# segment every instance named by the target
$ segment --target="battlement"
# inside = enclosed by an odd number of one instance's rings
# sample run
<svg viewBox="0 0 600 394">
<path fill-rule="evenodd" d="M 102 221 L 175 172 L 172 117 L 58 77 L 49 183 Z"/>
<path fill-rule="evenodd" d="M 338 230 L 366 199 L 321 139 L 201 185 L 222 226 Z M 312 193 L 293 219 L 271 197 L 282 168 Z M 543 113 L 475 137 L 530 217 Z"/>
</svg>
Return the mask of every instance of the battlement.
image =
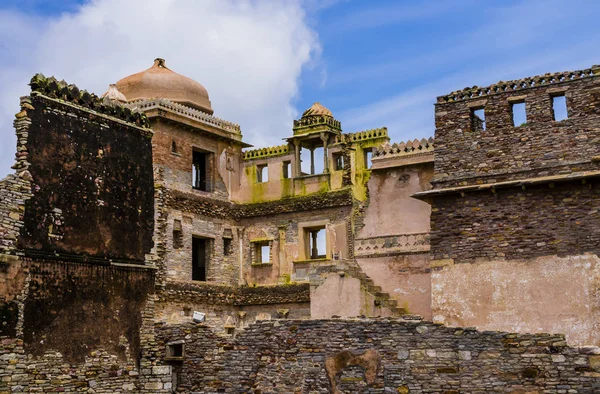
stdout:
<svg viewBox="0 0 600 394">
<path fill-rule="evenodd" d="M 142 100 L 132 101 L 127 104 L 129 108 L 136 108 L 145 112 L 154 109 L 161 109 L 170 111 L 190 119 L 230 132 L 230 133 L 241 134 L 241 129 L 239 125 L 219 118 L 208 114 L 199 110 L 165 99 L 155 99 L 147 100 Z"/>
<path fill-rule="evenodd" d="M 437 98 L 437 103 L 446 103 L 472 99 L 476 99 L 491 95 L 517 91 L 544 86 L 554 85 L 579 79 L 600 75 L 600 65 L 595 65 L 590 68 L 582 70 L 551 73 L 547 73 L 543 75 L 525 78 L 509 81 L 501 81 L 490 86 L 481 88 L 477 86 L 468 87 Z"/>
<path fill-rule="evenodd" d="M 594 171 L 597 166 L 591 159 L 600 153 L 597 142 L 600 137 L 600 130 L 597 125 L 600 118 L 600 65 L 585 70 L 555 73 L 495 84 L 487 88 L 471 88 L 440 97 L 435 107 L 436 139 L 435 161 L 436 173 L 433 183 L 445 188 L 532 178 L 578 171 Z"/>
<path fill-rule="evenodd" d="M 282 145 L 262 148 L 244 151 L 243 155 L 243 159 L 246 160 L 260 159 L 270 157 L 275 157 L 289 154 L 291 152 L 289 144 Z"/>
<path fill-rule="evenodd" d="M 387 142 L 373 149 L 372 166 L 374 170 L 385 168 L 404 166 L 414 164 L 429 163 L 433 163 L 433 157 L 434 141 L 432 136 L 428 139 L 424 138 L 420 140 L 416 139 L 415 140 L 391 144 Z"/>
<path fill-rule="evenodd" d="M 342 138 L 348 143 L 352 143 L 374 139 L 383 138 L 388 138 L 388 132 L 387 127 L 381 127 L 383 128 L 378 128 L 361 131 L 356 132 L 352 133 L 344 133 L 342 137 L 341 136 L 336 138 L 336 142 L 341 142 Z"/>
<path fill-rule="evenodd" d="M 117 101 L 107 98 L 101 99 L 96 95 L 85 90 L 81 90 L 75 85 L 69 84 L 63 80 L 59 81 L 53 77 L 45 77 L 43 74 L 39 73 L 32 77 L 30 83 L 32 94 L 39 93 L 47 97 L 61 100 L 67 102 L 131 123 L 143 128 L 150 128 L 150 124 L 147 117 L 142 113 L 131 108 Z"/>
<path fill-rule="evenodd" d="M 383 144 L 374 151 L 373 160 L 395 156 L 405 156 L 429 152 L 433 153 L 434 147 L 434 138 L 430 136 L 429 140 L 424 138 L 420 140 L 416 139 L 412 141 L 403 142 L 390 144 L 390 143 Z"/>
</svg>

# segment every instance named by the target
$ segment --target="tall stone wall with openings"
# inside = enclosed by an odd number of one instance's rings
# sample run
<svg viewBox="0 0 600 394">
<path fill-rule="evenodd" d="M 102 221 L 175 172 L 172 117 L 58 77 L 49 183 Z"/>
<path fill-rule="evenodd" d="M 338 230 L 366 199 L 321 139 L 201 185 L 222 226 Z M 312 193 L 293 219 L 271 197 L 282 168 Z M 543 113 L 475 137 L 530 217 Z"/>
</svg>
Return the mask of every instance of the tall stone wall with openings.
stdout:
<svg viewBox="0 0 600 394">
<path fill-rule="evenodd" d="M 454 259 L 458 261 L 472 261 L 477 258 L 532 257 L 551 254 L 564 255 L 598 251 L 598 213 L 593 207 L 598 191 L 597 179 L 600 174 L 600 66 L 580 71 L 551 74 L 493 85 L 487 88 L 473 88 L 439 97 L 436 106 L 436 134 L 434 191 L 418 194 L 432 198 L 431 243 L 435 259 Z M 567 119 L 556 121 L 553 100 L 558 96 L 565 96 Z M 525 103 L 526 121 L 515 126 L 513 117 L 514 105 Z"/>
<path fill-rule="evenodd" d="M 457 326 L 475 326 L 481 329 L 526 332 L 551 331 L 565 333 L 568 343 L 579 345 L 599 345 L 600 337 L 595 329 L 600 313 L 598 298 L 600 218 L 596 204 L 600 190 L 600 66 L 584 70 L 550 74 L 497 84 L 484 88 L 473 87 L 438 98 L 436 106 L 436 129 L 433 189 L 415 194 L 431 203 L 432 300 L 431 308 L 434 321 Z"/>
<path fill-rule="evenodd" d="M 233 339 L 217 335 L 207 325 L 155 325 L 157 347 L 179 346 L 184 357 L 167 357 L 162 361 L 176 373 L 174 384 L 183 392 L 214 393 L 266 392 L 273 393 L 317 392 L 322 393 L 474 393 L 505 392 L 520 393 L 563 392 L 593 393 L 600 389 L 600 360 L 596 348 L 577 349 L 567 347 L 563 336 L 546 334 L 523 335 L 440 326 L 420 320 L 386 319 L 362 319 L 358 320 L 315 320 L 311 321 L 281 320 L 257 322 Z"/>
</svg>

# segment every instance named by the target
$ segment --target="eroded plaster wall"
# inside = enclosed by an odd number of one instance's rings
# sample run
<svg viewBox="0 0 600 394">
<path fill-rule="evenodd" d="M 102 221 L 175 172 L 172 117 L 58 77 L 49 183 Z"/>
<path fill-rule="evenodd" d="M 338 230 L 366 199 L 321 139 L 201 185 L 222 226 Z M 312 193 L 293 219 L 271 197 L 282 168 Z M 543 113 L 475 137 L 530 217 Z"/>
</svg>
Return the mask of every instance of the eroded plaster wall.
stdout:
<svg viewBox="0 0 600 394">
<path fill-rule="evenodd" d="M 431 180 L 433 176 L 433 163 L 401 167 L 395 167 L 373 170 L 368 182 L 369 194 L 369 201 L 364 216 L 364 227 L 358 232 L 358 238 L 365 238 L 389 235 L 419 233 L 429 233 L 429 223 L 431 212 L 431 206 L 427 203 L 411 197 L 414 193 L 429 189 Z"/>
<path fill-rule="evenodd" d="M 359 279 L 340 273 L 332 273 L 327 275 L 323 282 L 311 292 L 311 319 L 326 319 L 334 316 L 341 317 L 374 316 L 387 317 L 392 315 L 392 312 L 387 308 L 375 306 L 375 296 L 362 287 Z"/>
<path fill-rule="evenodd" d="M 498 260 L 469 264 L 453 264 L 432 272 L 432 312 L 434 320 L 452 326 L 474 326 L 482 330 L 498 330 L 520 332 L 560 332 L 565 334 L 569 344 L 574 346 L 589 345 L 600 345 L 600 258 L 592 253 L 587 255 L 565 257 L 549 256 L 526 260 Z"/>
</svg>

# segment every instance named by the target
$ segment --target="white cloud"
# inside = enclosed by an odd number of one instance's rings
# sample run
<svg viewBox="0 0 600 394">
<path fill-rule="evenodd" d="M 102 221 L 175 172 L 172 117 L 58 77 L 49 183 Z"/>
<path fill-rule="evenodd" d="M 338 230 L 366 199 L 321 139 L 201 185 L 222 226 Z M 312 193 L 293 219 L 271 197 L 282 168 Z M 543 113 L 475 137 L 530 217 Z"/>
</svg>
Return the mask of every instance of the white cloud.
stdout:
<svg viewBox="0 0 600 394">
<path fill-rule="evenodd" d="M 0 12 L 0 81 L 2 88 L 0 95 L 0 178 L 4 176 L 13 162 L 15 142 L 12 126 L 13 113 L 18 112 L 18 97 L 28 93 L 28 79 L 38 71 L 76 84 L 81 88 L 100 94 L 112 83 L 123 77 L 150 67 L 155 57 L 165 58 L 168 67 L 203 84 L 209 92 L 215 115 L 241 125 L 245 140 L 258 145 L 273 144 L 291 133 L 291 120 L 296 114 L 292 102 L 298 92 L 298 83 L 302 68 L 319 56 L 320 49 L 317 35 L 309 26 L 299 1 L 181 0 L 93 0 L 71 14 L 65 14 L 53 20 L 46 20 L 12 12 Z"/>
<path fill-rule="evenodd" d="M 560 7 L 560 0 L 533 0 L 531 1 L 493 7 L 487 11 L 488 18 L 482 23 L 459 29 L 450 37 L 439 37 L 450 41 L 453 45 L 421 49 L 415 57 L 401 52 L 406 57 L 387 62 L 380 61 L 347 69 L 329 79 L 334 87 L 355 81 L 382 85 L 401 82 L 410 87 L 398 94 L 380 97 L 373 101 L 351 108 L 347 108 L 337 115 L 341 119 L 346 130 L 357 130 L 383 126 L 387 126 L 392 140 L 399 141 L 432 136 L 434 132 L 434 104 L 437 97 L 465 87 L 475 85 L 484 86 L 503 80 L 510 80 L 551 72 L 582 69 L 598 63 L 598 55 L 588 49 L 597 47 L 600 42 L 600 32 L 591 21 L 597 14 L 582 6 L 581 0 L 574 0 L 569 8 Z"/>
</svg>

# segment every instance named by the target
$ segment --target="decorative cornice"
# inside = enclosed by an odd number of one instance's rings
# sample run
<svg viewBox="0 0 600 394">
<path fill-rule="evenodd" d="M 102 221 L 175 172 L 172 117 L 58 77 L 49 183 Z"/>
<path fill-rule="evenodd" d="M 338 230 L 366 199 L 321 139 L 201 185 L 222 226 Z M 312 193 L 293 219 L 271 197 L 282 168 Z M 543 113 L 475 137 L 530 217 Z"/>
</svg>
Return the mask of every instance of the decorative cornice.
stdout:
<svg viewBox="0 0 600 394">
<path fill-rule="evenodd" d="M 520 187 L 522 188 L 531 186 L 566 182 L 579 181 L 591 178 L 600 178 L 600 171 L 582 171 L 580 172 L 574 172 L 567 174 L 554 175 L 529 178 L 484 184 L 450 187 L 418 192 L 412 195 L 412 197 L 422 199 L 439 195 L 454 194 L 462 194 L 468 192 L 472 192 L 493 191 L 497 189 Z"/>
<path fill-rule="evenodd" d="M 32 77 L 30 83 L 32 94 L 38 93 L 50 98 L 61 100 L 65 102 L 74 104 L 84 108 L 122 120 L 136 125 L 143 128 L 150 128 L 150 124 L 147 117 L 144 114 L 107 97 L 102 99 L 94 94 L 90 94 L 85 90 L 80 90 L 76 85 L 68 84 L 64 80 L 58 81 L 53 77 L 46 78 L 43 74 L 37 74 Z"/>
<path fill-rule="evenodd" d="M 590 68 L 582 70 L 551 73 L 532 77 L 509 81 L 501 81 L 490 86 L 481 88 L 477 86 L 468 87 L 437 98 L 437 103 L 446 103 L 480 98 L 486 96 L 523 90 L 543 86 L 547 86 L 595 76 L 600 76 L 600 65 L 595 65 Z"/>
<path fill-rule="evenodd" d="M 354 255 L 357 257 L 376 257 L 384 255 L 394 255 L 412 253 L 421 253 L 430 251 L 430 240 L 429 233 L 416 233 L 412 234 L 408 234 L 392 235 L 359 239 L 355 239 L 354 246 Z"/>
<path fill-rule="evenodd" d="M 169 111 L 193 120 L 199 122 L 212 126 L 231 133 L 241 135 L 241 130 L 239 125 L 219 118 L 208 114 L 199 110 L 165 99 L 159 99 L 147 99 L 131 101 L 127 104 L 128 107 L 138 109 L 141 111 L 146 112 L 153 109 L 161 109 Z"/>
<path fill-rule="evenodd" d="M 286 145 L 275 146 L 256 149 L 248 150 L 243 153 L 243 159 L 246 160 L 261 159 L 263 158 L 280 156 L 288 154 L 291 152 L 289 144 L 284 144 Z"/>
<path fill-rule="evenodd" d="M 304 117 L 298 120 L 294 120 L 293 127 L 294 135 L 301 134 L 309 133 L 311 129 L 315 128 L 318 126 L 324 126 L 334 131 L 341 131 L 341 122 L 332 117 L 323 115 L 316 116 L 310 116 Z"/>
</svg>

